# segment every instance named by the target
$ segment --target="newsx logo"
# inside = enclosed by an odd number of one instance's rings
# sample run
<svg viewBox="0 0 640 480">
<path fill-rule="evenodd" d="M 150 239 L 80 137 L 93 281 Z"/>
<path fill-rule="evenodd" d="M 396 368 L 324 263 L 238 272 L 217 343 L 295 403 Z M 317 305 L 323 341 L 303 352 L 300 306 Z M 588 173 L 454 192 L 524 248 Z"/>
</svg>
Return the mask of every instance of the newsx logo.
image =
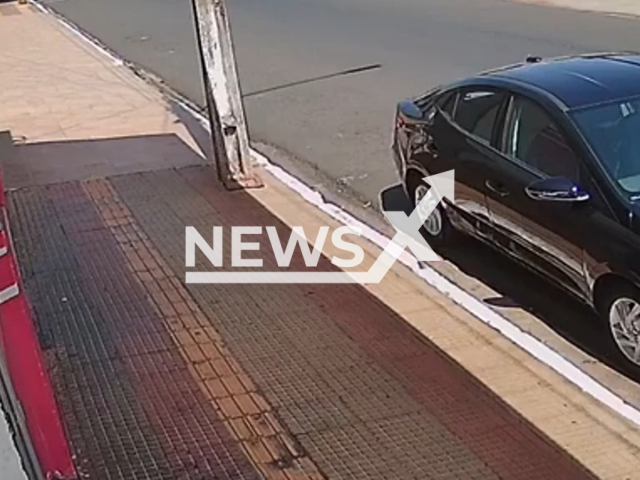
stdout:
<svg viewBox="0 0 640 480">
<path fill-rule="evenodd" d="M 379 283 L 407 246 L 417 259 L 424 262 L 441 260 L 422 236 L 420 230 L 424 222 L 444 198 L 454 201 L 454 170 L 422 179 L 432 187 L 408 217 L 405 212 L 382 211 L 397 232 L 369 270 L 364 272 L 342 271 L 327 272 L 307 271 L 212 271 L 206 272 L 186 271 L 186 283 L 353 283 Z M 293 227 L 285 249 L 275 226 L 266 226 L 266 230 L 278 267 L 288 268 L 298 245 L 307 268 L 317 267 L 324 246 L 328 238 L 330 226 L 321 226 L 311 250 L 303 228 L 299 226 Z M 194 227 L 186 226 L 185 231 L 185 266 L 193 269 L 196 265 L 196 249 L 200 250 L 215 268 L 223 268 L 223 226 L 213 226 L 213 244 L 209 243 Z M 260 243 L 245 240 L 250 235 L 261 235 L 264 231 L 262 226 L 231 226 L 231 268 L 263 268 L 263 258 L 243 258 L 243 251 L 260 251 Z M 352 254 L 352 258 L 332 257 L 331 263 L 342 269 L 354 268 L 361 264 L 365 257 L 365 252 L 361 246 L 344 238 L 350 234 L 360 236 L 363 230 L 358 227 L 344 226 L 336 229 L 331 236 L 332 243 L 339 249 Z"/>
<path fill-rule="evenodd" d="M 326 226 L 321 227 L 315 241 L 312 251 L 303 228 L 299 226 L 293 227 L 286 249 L 283 248 L 277 229 L 273 225 L 265 228 L 278 265 L 280 268 L 289 267 L 297 244 L 300 249 L 307 267 L 317 267 L 330 227 Z M 213 245 L 209 244 L 194 227 L 186 227 L 186 267 L 195 267 L 196 246 L 204 254 L 214 267 L 223 268 L 223 227 L 216 225 L 213 229 Z M 256 242 L 248 242 L 243 240 L 244 235 L 261 235 L 264 229 L 259 226 L 231 226 L 231 263 L 233 268 L 262 268 L 264 259 L 258 258 L 247 259 L 242 257 L 242 251 L 255 251 L 260 249 L 260 244 Z M 361 235 L 361 230 L 353 227 L 342 226 L 334 231 L 331 237 L 332 243 L 340 249 L 352 253 L 354 258 L 347 260 L 333 256 L 331 263 L 341 268 L 351 268 L 359 265 L 363 260 L 365 256 L 364 250 L 358 245 L 344 239 L 344 235 L 349 234 Z"/>
</svg>

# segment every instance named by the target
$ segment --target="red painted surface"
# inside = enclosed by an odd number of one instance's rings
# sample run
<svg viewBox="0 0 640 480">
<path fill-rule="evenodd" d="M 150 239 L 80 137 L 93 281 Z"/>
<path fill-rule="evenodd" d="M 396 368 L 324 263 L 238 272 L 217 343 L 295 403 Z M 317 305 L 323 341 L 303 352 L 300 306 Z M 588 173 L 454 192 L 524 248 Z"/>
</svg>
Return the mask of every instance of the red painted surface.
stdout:
<svg viewBox="0 0 640 480">
<path fill-rule="evenodd" d="M 9 253 L 0 259 L 0 290 L 15 284 L 20 286 L 20 294 L 0 305 L 0 336 L 7 366 L 14 389 L 23 409 L 30 437 L 42 470 L 47 479 L 68 479 L 77 478 L 67 439 L 61 423 L 60 416 L 43 360 L 38 339 L 21 283 L 16 259 L 12 249 L 6 207 L 4 187 L 0 178 L 0 217 L 6 229 L 0 234 L 0 248 L 9 246 Z"/>
</svg>

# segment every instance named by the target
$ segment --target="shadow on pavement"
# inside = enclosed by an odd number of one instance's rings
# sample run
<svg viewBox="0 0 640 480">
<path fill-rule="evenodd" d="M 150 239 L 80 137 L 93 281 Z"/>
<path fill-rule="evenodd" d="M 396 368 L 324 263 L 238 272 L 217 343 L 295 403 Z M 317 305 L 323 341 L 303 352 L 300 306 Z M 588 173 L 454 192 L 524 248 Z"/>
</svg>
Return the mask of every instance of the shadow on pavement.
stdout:
<svg viewBox="0 0 640 480">
<path fill-rule="evenodd" d="M 168 103 L 172 112 L 187 130 L 196 143 L 199 148 L 205 155 L 211 165 L 215 167 L 215 163 L 213 160 L 213 142 L 210 134 L 196 117 L 182 105 L 176 101 L 168 98 Z"/>
<path fill-rule="evenodd" d="M 19 145 L 15 150 L 15 155 L 3 161 L 2 169 L 6 188 L 16 188 L 70 181 L 77 181 L 104 176 L 127 174 L 165 168 L 177 168 L 206 163 L 203 158 L 186 145 L 176 134 L 157 134 L 151 135 L 98 139 L 52 141 Z"/>
<path fill-rule="evenodd" d="M 618 352 L 614 344 L 610 340 L 606 325 L 600 321 L 593 311 L 560 289 L 483 243 L 470 237 L 463 237 L 459 244 L 437 252 L 444 258 L 455 265 L 465 274 L 480 281 L 501 295 L 480 300 L 499 311 L 511 308 L 520 308 L 534 315 L 557 333 L 576 346 L 622 374 L 635 381 L 640 381 L 640 369 L 633 368 Z M 381 193 L 381 206 L 386 210 L 412 212 L 411 204 L 401 185 L 393 185 Z"/>
</svg>

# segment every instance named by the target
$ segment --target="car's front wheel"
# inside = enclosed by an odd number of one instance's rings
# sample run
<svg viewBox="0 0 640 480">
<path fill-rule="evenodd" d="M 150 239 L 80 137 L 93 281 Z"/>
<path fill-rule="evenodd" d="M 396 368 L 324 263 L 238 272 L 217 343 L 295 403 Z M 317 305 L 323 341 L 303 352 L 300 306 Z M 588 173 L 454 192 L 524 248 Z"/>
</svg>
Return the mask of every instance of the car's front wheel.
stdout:
<svg viewBox="0 0 640 480">
<path fill-rule="evenodd" d="M 445 210 L 440 202 L 435 207 L 429 203 L 423 202 L 431 187 L 423 182 L 416 182 L 409 190 L 411 197 L 413 208 L 417 210 L 422 220 L 424 221 L 422 231 L 429 243 L 434 247 L 441 247 L 451 242 L 454 234 L 453 228 L 450 223 Z"/>
<path fill-rule="evenodd" d="M 630 286 L 611 293 L 608 297 L 603 309 L 602 314 L 605 318 L 614 341 L 618 349 L 627 359 L 637 366 L 640 366 L 640 291 Z"/>
</svg>

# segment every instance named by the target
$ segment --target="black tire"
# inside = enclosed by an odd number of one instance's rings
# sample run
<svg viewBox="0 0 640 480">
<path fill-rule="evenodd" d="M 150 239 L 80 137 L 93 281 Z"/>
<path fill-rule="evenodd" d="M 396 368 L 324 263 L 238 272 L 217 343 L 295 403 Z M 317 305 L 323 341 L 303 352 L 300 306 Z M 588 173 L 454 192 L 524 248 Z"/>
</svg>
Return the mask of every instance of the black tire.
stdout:
<svg viewBox="0 0 640 480">
<path fill-rule="evenodd" d="M 636 368 L 640 368 L 640 347 L 635 350 L 631 344 L 635 342 L 640 345 L 640 315 L 637 316 L 638 320 L 629 322 L 632 324 L 623 329 L 615 326 L 617 321 L 614 317 L 614 309 L 618 308 L 625 312 L 631 308 L 632 302 L 640 308 L 640 290 L 629 284 L 624 283 L 620 283 L 608 289 L 599 303 L 598 313 L 605 324 L 610 338 L 620 357 Z M 624 340 L 629 339 L 629 344 Z"/>
<path fill-rule="evenodd" d="M 440 226 L 439 228 L 434 228 L 434 226 L 428 227 L 426 221 L 420 232 L 430 245 L 435 248 L 440 248 L 452 245 L 456 239 L 456 232 L 449 219 L 446 211 L 441 202 L 437 206 L 433 214 L 438 217 Z M 418 199 L 417 195 L 419 191 L 425 192 L 429 190 L 430 186 L 421 181 L 415 181 L 407 184 L 407 191 L 410 197 L 411 205 L 414 210 L 418 204 Z"/>
</svg>

